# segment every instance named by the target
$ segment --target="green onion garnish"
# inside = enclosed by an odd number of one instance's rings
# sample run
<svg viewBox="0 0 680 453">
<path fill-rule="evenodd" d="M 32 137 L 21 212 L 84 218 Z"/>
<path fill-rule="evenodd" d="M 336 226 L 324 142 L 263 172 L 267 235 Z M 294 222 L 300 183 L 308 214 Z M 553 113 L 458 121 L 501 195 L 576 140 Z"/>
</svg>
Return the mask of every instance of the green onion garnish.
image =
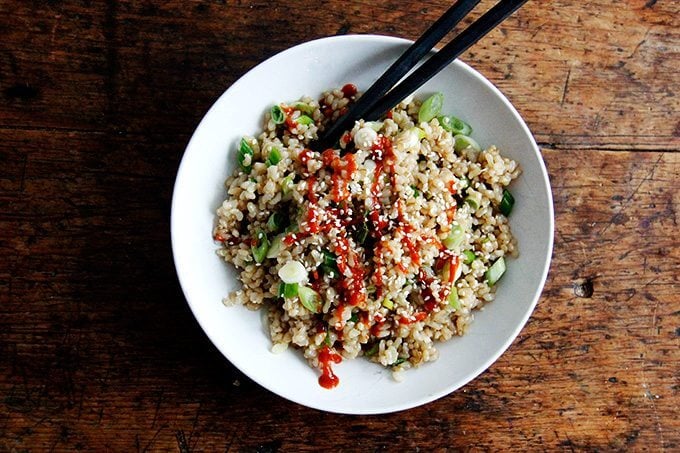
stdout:
<svg viewBox="0 0 680 453">
<path fill-rule="evenodd" d="M 266 257 L 269 246 L 269 242 L 265 232 L 259 228 L 255 233 L 254 238 L 254 243 L 251 247 L 251 251 L 254 258 L 257 263 L 262 263 Z"/>
<path fill-rule="evenodd" d="M 467 123 L 456 117 L 452 116 L 439 116 L 438 119 L 440 124 L 446 131 L 450 132 L 454 135 L 463 134 L 461 135 L 469 136 L 472 132 L 471 126 Z"/>
<path fill-rule="evenodd" d="M 378 352 L 379 348 L 379 343 L 375 343 L 371 348 L 364 352 L 364 355 L 368 357 L 375 355 Z"/>
<path fill-rule="evenodd" d="M 268 167 L 269 166 L 276 165 L 282 160 L 282 156 L 281 153 L 277 147 L 272 147 L 266 162 Z"/>
<path fill-rule="evenodd" d="M 470 264 L 477 258 L 475 254 L 475 253 L 470 250 L 467 250 L 463 252 L 464 257 L 465 255 L 464 263 L 469 265 Z"/>
<path fill-rule="evenodd" d="M 245 138 L 242 138 L 240 142 L 237 157 L 239 165 L 244 172 L 249 173 L 252 168 L 252 162 L 254 151 Z"/>
<path fill-rule="evenodd" d="M 457 289 L 454 285 L 449 294 L 448 299 L 448 303 L 453 309 L 457 311 L 461 308 L 458 294 Z"/>
<path fill-rule="evenodd" d="M 486 278 L 489 285 L 492 286 L 502 277 L 506 270 L 505 262 L 503 257 L 499 257 L 486 272 Z"/>
<path fill-rule="evenodd" d="M 403 363 L 408 359 L 404 358 L 398 358 L 395 362 L 390 365 L 390 366 L 394 366 L 392 367 L 399 365 Z"/>
<path fill-rule="evenodd" d="M 305 286 L 299 286 L 298 291 L 298 295 L 302 305 L 310 311 L 314 313 L 319 313 L 320 309 L 320 305 L 321 299 L 320 295 L 312 289 Z"/>
<path fill-rule="evenodd" d="M 509 216 L 513 208 L 515 201 L 514 197 L 509 190 L 505 189 L 503 193 L 502 199 L 499 207 L 500 212 L 507 217 Z"/>
<path fill-rule="evenodd" d="M 294 179 L 295 175 L 293 174 L 289 174 L 281 180 L 281 187 L 283 195 L 287 195 L 292 189 L 294 184 Z"/>
<path fill-rule="evenodd" d="M 299 124 L 306 125 L 310 125 L 314 123 L 314 120 L 310 117 L 306 115 L 300 115 L 295 121 Z"/>
<path fill-rule="evenodd" d="M 271 109 L 270 114 L 271 112 L 271 117 L 274 123 L 278 125 L 278 124 L 282 124 L 285 120 L 286 116 L 283 110 L 280 105 L 274 105 Z"/>
<path fill-rule="evenodd" d="M 476 151 L 481 151 L 481 147 L 475 140 L 470 137 L 466 135 L 459 134 L 454 137 L 454 147 L 456 151 L 462 151 L 468 148 L 472 148 Z"/>
<path fill-rule="evenodd" d="M 428 122 L 437 116 L 440 112 L 442 108 L 444 98 L 442 93 L 439 92 L 434 94 L 425 100 L 421 106 L 418 113 L 418 123 Z"/>
<path fill-rule="evenodd" d="M 299 288 L 299 284 L 297 283 L 283 283 L 284 287 L 283 291 L 284 297 L 288 299 L 296 297 L 298 294 Z"/>
<path fill-rule="evenodd" d="M 460 246 L 465 238 L 465 233 L 463 227 L 457 224 L 453 224 L 449 235 L 442 241 L 443 245 L 447 247 L 447 249 L 452 250 Z"/>
<path fill-rule="evenodd" d="M 285 222 L 285 218 L 283 214 L 277 211 L 271 214 L 269 218 L 266 225 L 268 230 L 272 232 L 277 232 L 283 228 Z"/>
</svg>

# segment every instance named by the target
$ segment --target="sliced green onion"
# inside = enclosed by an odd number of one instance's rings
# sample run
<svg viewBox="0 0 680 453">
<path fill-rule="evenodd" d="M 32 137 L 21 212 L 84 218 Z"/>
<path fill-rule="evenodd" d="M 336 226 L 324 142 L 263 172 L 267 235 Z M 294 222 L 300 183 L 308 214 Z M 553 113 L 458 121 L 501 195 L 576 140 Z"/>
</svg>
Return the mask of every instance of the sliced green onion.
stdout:
<svg viewBox="0 0 680 453">
<path fill-rule="evenodd" d="M 371 348 L 364 352 L 364 355 L 368 357 L 375 355 L 379 350 L 379 343 L 375 343 Z"/>
<path fill-rule="evenodd" d="M 461 151 L 466 149 L 471 148 L 478 152 L 481 151 L 481 147 L 475 140 L 470 137 L 466 135 L 460 135 L 454 136 L 454 147 L 456 151 Z"/>
<path fill-rule="evenodd" d="M 403 363 L 408 359 L 404 358 L 398 358 L 395 362 L 390 365 L 390 366 L 394 366 L 392 367 L 399 365 Z"/>
<path fill-rule="evenodd" d="M 320 305 L 321 299 L 320 295 L 312 289 L 301 285 L 298 289 L 298 295 L 301 302 L 303 306 L 313 313 L 319 313 L 320 309 Z"/>
<path fill-rule="evenodd" d="M 425 100 L 421 106 L 418 113 L 418 119 L 419 123 L 428 122 L 437 116 L 440 112 L 442 108 L 444 98 L 442 93 L 440 92 L 434 94 Z"/>
<path fill-rule="evenodd" d="M 470 250 L 467 250 L 463 252 L 463 254 L 465 257 L 464 262 L 463 260 L 464 264 L 470 264 L 477 258 L 475 254 L 475 253 Z"/>
<path fill-rule="evenodd" d="M 295 120 L 298 124 L 307 125 L 309 125 L 314 124 L 314 120 L 310 117 L 306 115 L 302 115 L 295 119 Z"/>
<path fill-rule="evenodd" d="M 284 283 L 283 292 L 284 297 L 288 299 L 294 298 L 294 297 L 298 296 L 299 290 L 300 287 L 298 283 Z"/>
<path fill-rule="evenodd" d="M 289 174 L 281 180 L 281 187 L 283 195 L 287 195 L 292 189 L 294 185 L 294 179 L 295 175 L 293 174 Z"/>
<path fill-rule="evenodd" d="M 286 235 L 285 232 L 274 237 L 272 240 L 268 252 L 267 250 L 266 258 L 270 259 L 277 258 L 281 251 L 285 246 L 283 240 Z"/>
<path fill-rule="evenodd" d="M 320 267 L 323 274 L 328 276 L 329 278 L 333 279 L 339 276 L 339 271 L 334 267 L 328 266 L 324 264 L 321 264 Z"/>
<path fill-rule="evenodd" d="M 499 257 L 486 272 L 486 278 L 489 285 L 492 286 L 502 277 L 506 270 L 505 262 L 503 257 Z"/>
<path fill-rule="evenodd" d="M 447 247 L 447 249 L 451 250 L 455 249 L 461 245 L 465 238 L 465 233 L 463 227 L 457 224 L 453 224 L 451 230 L 449 234 L 442 242 L 443 245 Z"/>
<path fill-rule="evenodd" d="M 355 323 L 357 322 L 359 318 L 357 313 L 352 313 L 351 318 L 350 316 L 349 321 Z"/>
<path fill-rule="evenodd" d="M 285 285 L 287 285 L 283 282 L 280 282 L 278 287 L 277 292 L 278 297 L 283 298 L 285 294 Z"/>
<path fill-rule="evenodd" d="M 368 236 L 369 232 L 368 226 L 366 222 L 363 222 L 357 226 L 355 237 L 356 241 L 360 244 L 364 244 Z"/>
<path fill-rule="evenodd" d="M 252 167 L 254 152 L 252 148 L 245 138 L 242 138 L 240 142 L 237 157 L 240 167 L 244 172 L 248 173 L 251 171 Z"/>
<path fill-rule="evenodd" d="M 455 311 L 459 311 L 461 307 L 457 289 L 455 286 L 452 286 L 451 290 L 448 297 L 448 303 Z"/>
<path fill-rule="evenodd" d="M 377 290 L 376 286 L 372 284 L 369 284 L 366 288 L 367 294 L 374 294 Z"/>
<path fill-rule="evenodd" d="M 274 123 L 278 125 L 284 123 L 286 116 L 283 110 L 280 105 L 274 105 L 271 109 L 270 114 L 271 112 L 271 117 Z"/>
<path fill-rule="evenodd" d="M 272 147 L 266 162 L 268 167 L 269 166 L 276 165 L 282 160 L 282 156 L 280 150 L 276 147 Z"/>
<path fill-rule="evenodd" d="M 333 346 L 332 345 L 331 339 L 330 336 L 330 332 L 327 331 L 326 336 L 324 339 L 324 344 L 329 347 Z"/>
<path fill-rule="evenodd" d="M 514 197 L 509 190 L 505 189 L 503 193 L 502 199 L 499 208 L 500 212 L 507 217 L 509 216 L 513 208 L 515 201 Z"/>
<path fill-rule="evenodd" d="M 394 307 L 394 303 L 390 299 L 386 299 L 382 301 L 382 306 L 388 309 L 388 310 L 392 310 Z"/>
<path fill-rule="evenodd" d="M 294 233 L 298 231 L 298 224 L 296 223 L 292 223 L 292 224 L 288 226 L 284 229 L 284 233 Z"/>
<path fill-rule="evenodd" d="M 469 178 L 463 176 L 463 177 L 460 178 L 461 189 L 465 189 L 469 187 L 470 186 L 470 182 Z"/>
<path fill-rule="evenodd" d="M 414 197 L 419 197 L 421 194 L 420 190 L 414 185 L 409 186 L 411 187 L 414 193 L 413 194 Z"/>
<path fill-rule="evenodd" d="M 327 250 L 323 250 L 322 253 L 324 257 L 323 260 L 323 264 L 332 267 L 336 267 L 337 265 L 337 258 L 335 254 Z"/>
<path fill-rule="evenodd" d="M 269 218 L 266 225 L 268 230 L 274 232 L 278 231 L 282 229 L 285 223 L 285 218 L 282 213 L 277 211 L 271 214 Z"/>
<path fill-rule="evenodd" d="M 427 136 L 426 132 L 422 129 L 418 127 L 414 127 L 412 130 L 414 131 L 417 136 L 418 140 L 419 141 L 423 139 Z"/>
<path fill-rule="evenodd" d="M 262 263 L 266 257 L 269 247 L 269 242 L 265 232 L 259 228 L 255 233 L 254 240 L 254 245 L 251 246 L 251 251 L 254 258 L 257 263 Z"/>
<path fill-rule="evenodd" d="M 474 210 L 477 210 L 481 205 L 482 196 L 481 193 L 474 190 L 469 190 L 467 194 L 467 196 L 464 201 Z"/>
<path fill-rule="evenodd" d="M 278 271 L 279 277 L 286 283 L 299 283 L 303 281 L 307 277 L 307 273 L 305 268 L 303 264 L 298 261 L 292 260 L 283 265 Z"/>
<path fill-rule="evenodd" d="M 295 104 L 294 108 L 302 112 L 307 114 L 311 114 L 315 111 L 313 107 L 309 105 L 304 103 L 299 102 Z"/>
<path fill-rule="evenodd" d="M 441 116 L 437 119 L 444 130 L 450 132 L 454 135 L 458 135 L 460 134 L 468 136 L 472 133 L 472 129 L 470 125 L 456 117 L 452 116 Z"/>
</svg>

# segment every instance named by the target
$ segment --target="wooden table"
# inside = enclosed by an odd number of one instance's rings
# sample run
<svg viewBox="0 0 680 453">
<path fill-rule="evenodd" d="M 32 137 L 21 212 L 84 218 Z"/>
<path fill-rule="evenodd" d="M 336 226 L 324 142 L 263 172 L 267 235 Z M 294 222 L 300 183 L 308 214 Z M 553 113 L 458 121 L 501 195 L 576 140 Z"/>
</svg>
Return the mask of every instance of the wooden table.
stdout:
<svg viewBox="0 0 680 453">
<path fill-rule="evenodd" d="M 508 351 L 484 373 L 461 390 L 423 407 L 384 416 L 337 416 L 298 406 L 259 387 L 228 363 L 205 337 L 188 309 L 175 276 L 169 242 L 169 205 L 175 171 L 194 126 L 221 92 L 256 63 L 292 45 L 321 36 L 350 33 L 376 33 L 416 38 L 447 6 L 431 0 L 294 2 L 209 0 L 141 0 L 70 1 L 6 0 L 0 6 L 0 450 L 228 451 L 369 450 L 624 450 L 679 451 L 680 247 L 678 223 L 680 156 L 680 4 L 675 0 L 531 1 L 506 23 L 462 56 L 508 95 L 536 136 L 551 175 L 556 215 L 555 253 L 546 289 L 530 321 Z"/>
</svg>

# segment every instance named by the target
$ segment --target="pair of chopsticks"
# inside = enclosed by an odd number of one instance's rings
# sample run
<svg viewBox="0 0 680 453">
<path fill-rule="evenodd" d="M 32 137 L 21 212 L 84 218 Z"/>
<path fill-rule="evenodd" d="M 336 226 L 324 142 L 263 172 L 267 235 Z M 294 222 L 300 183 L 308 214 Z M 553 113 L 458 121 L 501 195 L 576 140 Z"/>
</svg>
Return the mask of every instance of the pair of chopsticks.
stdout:
<svg viewBox="0 0 680 453">
<path fill-rule="evenodd" d="M 402 82 L 395 86 L 397 82 L 423 58 L 430 50 L 478 4 L 480 0 L 459 0 L 440 17 L 419 39 L 404 52 L 359 99 L 348 111 L 327 129 L 317 142 L 315 148 L 322 150 L 335 145 L 342 134 L 353 126 L 355 121 L 362 118 L 368 121 L 376 120 L 433 77 L 440 71 L 524 4 L 528 0 L 502 0 L 427 60 Z"/>
</svg>

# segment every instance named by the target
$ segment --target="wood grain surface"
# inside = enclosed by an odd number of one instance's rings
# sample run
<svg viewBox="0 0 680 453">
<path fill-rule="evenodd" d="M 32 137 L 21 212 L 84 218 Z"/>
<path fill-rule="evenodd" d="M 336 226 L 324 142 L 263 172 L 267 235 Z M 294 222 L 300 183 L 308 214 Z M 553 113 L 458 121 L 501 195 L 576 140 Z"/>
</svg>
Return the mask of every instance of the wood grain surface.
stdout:
<svg viewBox="0 0 680 453">
<path fill-rule="evenodd" d="M 301 407 L 266 391 L 237 371 L 208 341 L 190 313 L 175 276 L 169 242 L 169 204 L 176 169 L 192 130 L 218 95 L 253 65 L 292 45 L 317 37 L 350 33 L 378 33 L 414 39 L 449 6 L 443 2 L 403 0 L 300 2 L 209 0 L 1 0 L 0 15 L 0 451 L 344 451 L 519 450 L 680 451 L 680 245 L 678 223 L 680 200 L 680 3 L 676 0 L 532 1 L 461 57 L 495 83 L 522 113 L 542 149 L 552 182 L 557 225 L 553 261 L 543 296 L 526 327 L 505 354 L 484 373 L 461 390 L 423 407 L 384 416 L 340 416 Z"/>
</svg>

